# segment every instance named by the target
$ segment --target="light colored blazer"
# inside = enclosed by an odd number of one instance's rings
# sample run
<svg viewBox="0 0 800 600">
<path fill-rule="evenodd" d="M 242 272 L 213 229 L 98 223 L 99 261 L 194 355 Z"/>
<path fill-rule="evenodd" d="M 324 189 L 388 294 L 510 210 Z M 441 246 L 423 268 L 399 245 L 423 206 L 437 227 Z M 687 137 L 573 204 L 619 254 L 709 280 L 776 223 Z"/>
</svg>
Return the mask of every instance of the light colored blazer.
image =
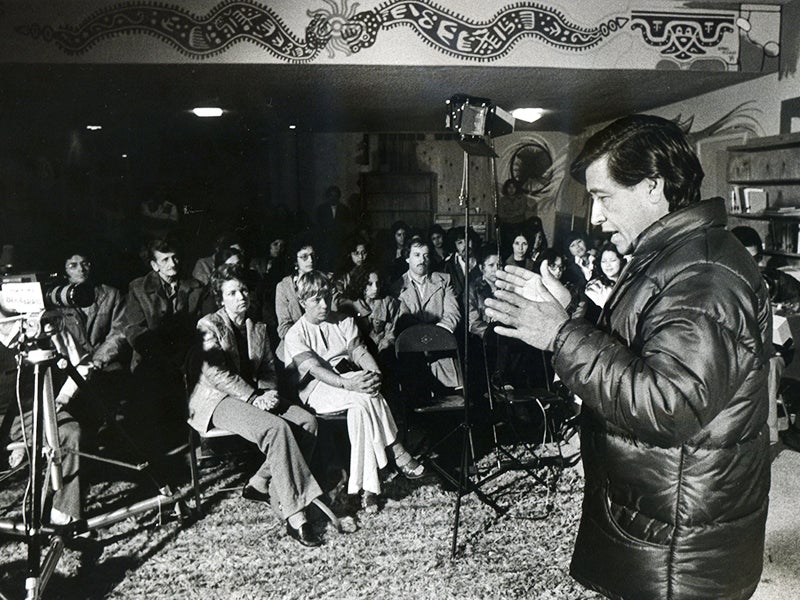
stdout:
<svg viewBox="0 0 800 600">
<path fill-rule="evenodd" d="M 248 349 L 248 357 L 239 357 L 233 322 L 223 308 L 202 318 L 196 326 L 203 337 L 201 357 L 202 364 L 198 381 L 189 399 L 189 425 L 202 433 L 209 429 L 213 413 L 220 401 L 226 397 L 236 398 L 244 402 L 249 401 L 256 388 L 240 376 L 242 358 L 249 361 L 258 389 L 268 390 L 277 388 L 275 365 L 275 359 L 269 343 L 265 324 L 247 319 L 246 326 Z"/>
<path fill-rule="evenodd" d="M 407 271 L 395 284 L 392 291 L 399 301 L 399 306 L 395 322 L 395 334 L 399 334 L 401 330 L 413 324 L 424 323 L 441 325 L 453 332 L 456 328 L 460 320 L 460 315 L 458 303 L 453 288 L 450 283 L 450 276 L 443 273 L 434 272 L 429 274 L 423 297 L 419 295 Z"/>
</svg>

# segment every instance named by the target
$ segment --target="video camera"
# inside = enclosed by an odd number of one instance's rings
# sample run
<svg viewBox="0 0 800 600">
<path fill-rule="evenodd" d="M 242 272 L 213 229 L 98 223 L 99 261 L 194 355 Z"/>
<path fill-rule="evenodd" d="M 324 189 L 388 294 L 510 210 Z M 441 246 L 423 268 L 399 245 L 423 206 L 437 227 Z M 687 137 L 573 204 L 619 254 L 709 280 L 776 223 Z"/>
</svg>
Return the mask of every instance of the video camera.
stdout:
<svg viewBox="0 0 800 600">
<path fill-rule="evenodd" d="M 50 309 L 70 307 L 88 307 L 95 301 L 94 287 L 88 283 L 72 284 L 66 283 L 55 274 L 39 273 L 34 272 L 0 276 L 0 312 L 4 318 L 0 320 L 7 331 L 0 331 L 0 342 L 6 345 L 15 340 L 20 330 L 12 331 L 15 323 L 23 322 L 22 332 L 28 346 L 33 341 L 44 339 L 61 330 L 62 326 L 60 315 Z"/>
<path fill-rule="evenodd" d="M 74 284 L 66 283 L 55 274 L 39 273 L 33 272 L 11 275 L 0 276 L 0 309 L 7 313 L 14 314 L 28 314 L 43 311 L 47 309 L 69 307 L 88 307 L 95 301 L 94 287 L 87 283 Z"/>
</svg>

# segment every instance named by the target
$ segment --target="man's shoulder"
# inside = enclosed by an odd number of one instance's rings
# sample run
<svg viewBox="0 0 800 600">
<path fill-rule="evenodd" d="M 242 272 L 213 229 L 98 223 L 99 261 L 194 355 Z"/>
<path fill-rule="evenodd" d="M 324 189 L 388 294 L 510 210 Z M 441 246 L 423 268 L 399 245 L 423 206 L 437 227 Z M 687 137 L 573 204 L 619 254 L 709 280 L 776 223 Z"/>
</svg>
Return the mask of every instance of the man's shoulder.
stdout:
<svg viewBox="0 0 800 600">
<path fill-rule="evenodd" d="M 451 276 L 449 273 L 435 272 L 430 272 L 429 275 L 431 281 L 437 283 L 444 285 L 450 284 L 451 280 Z"/>
<path fill-rule="evenodd" d="M 191 291 L 203 289 L 204 288 L 203 284 L 191 276 L 190 278 L 183 278 L 179 280 L 179 286 Z"/>
</svg>

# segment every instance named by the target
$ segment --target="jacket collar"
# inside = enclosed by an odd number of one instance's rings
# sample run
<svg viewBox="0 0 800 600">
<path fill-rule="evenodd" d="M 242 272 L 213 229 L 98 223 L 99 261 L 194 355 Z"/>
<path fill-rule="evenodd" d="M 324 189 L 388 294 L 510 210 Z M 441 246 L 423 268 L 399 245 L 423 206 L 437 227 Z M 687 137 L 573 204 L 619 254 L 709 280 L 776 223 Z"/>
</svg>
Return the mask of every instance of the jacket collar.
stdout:
<svg viewBox="0 0 800 600">
<path fill-rule="evenodd" d="M 723 198 L 714 198 L 709 200 L 702 201 L 670 213 L 660 219 L 647 228 L 640 235 L 633 253 L 633 259 L 653 254 L 672 244 L 677 240 L 686 236 L 689 232 L 697 230 L 706 230 L 712 228 L 725 227 L 727 223 L 727 216 Z"/>
</svg>

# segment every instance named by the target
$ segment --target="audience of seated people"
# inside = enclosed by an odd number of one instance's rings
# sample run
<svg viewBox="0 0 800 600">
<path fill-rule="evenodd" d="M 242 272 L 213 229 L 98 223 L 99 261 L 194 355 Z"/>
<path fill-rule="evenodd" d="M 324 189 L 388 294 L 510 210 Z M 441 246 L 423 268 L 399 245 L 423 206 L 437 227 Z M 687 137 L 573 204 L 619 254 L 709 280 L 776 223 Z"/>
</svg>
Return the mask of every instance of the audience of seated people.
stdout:
<svg viewBox="0 0 800 600">
<path fill-rule="evenodd" d="M 187 358 L 202 336 L 198 381 L 190 395 L 188 421 L 201 432 L 216 425 L 255 443 L 265 455 L 263 466 L 249 478 L 242 496 L 274 503 L 291 536 L 309 546 L 321 542 L 306 524 L 305 507 L 322 492 L 309 469 L 317 428 L 315 416 L 288 399 L 297 397 L 318 415 L 346 410 L 351 453 L 348 492 L 361 495 L 362 505 L 371 512 L 381 491 L 380 470 L 392 459 L 400 472 L 413 479 L 424 470 L 398 441 L 396 422 L 386 398 L 394 403 L 398 377 L 418 378 L 420 374 L 395 370 L 394 342 L 403 329 L 418 323 L 434 324 L 456 334 L 461 325 L 479 339 L 490 329 L 483 303 L 496 293 L 496 271 L 504 266 L 496 243 L 483 244 L 474 230 L 465 238 L 463 226 L 446 231 L 436 223 L 419 231 L 399 220 L 392 225 L 388 244 L 383 244 L 340 202 L 341 192 L 331 186 L 315 216 L 318 233 L 326 234 L 325 243 L 310 230 L 275 223 L 271 234 L 248 247 L 261 247 L 265 253 L 248 261 L 243 237 L 227 232 L 217 237 L 214 254 L 197 260 L 192 278 L 182 278 L 180 255 L 173 240 L 154 240 L 147 249 L 148 274 L 131 281 L 126 298 L 111 287 L 95 284 L 96 300 L 92 307 L 63 309 L 66 328 L 76 342 L 80 364 L 94 387 L 130 357 L 131 418 L 127 425 L 151 445 L 154 458 L 185 438 Z M 573 232 L 568 239 L 569 259 L 547 247 L 540 220 L 515 224 L 507 262 L 538 273 L 541 267 L 567 283 L 572 295 L 571 316 L 586 315 L 587 297 L 601 308 L 625 262 L 611 246 L 603 246 L 596 256 L 588 250 L 586 236 Z M 498 348 L 498 374 L 511 386 L 541 385 L 547 368 L 541 369 L 542 355 L 532 356 L 529 347 L 506 338 Z M 79 411 L 81 395 L 68 380 L 58 397 L 63 411 L 65 446 L 79 447 L 82 421 L 71 414 Z M 73 467 L 65 462 L 65 474 L 76 473 L 75 486 L 63 488 L 53 505 L 52 522 L 64 522 L 81 517 L 76 454 Z M 459 386 L 455 359 L 448 357 L 432 361 L 430 372 L 444 391 Z M 87 252 L 75 251 L 66 260 L 68 281 L 91 280 L 91 265 Z M 334 255 L 322 266 L 316 251 L 321 248 Z M 468 309 L 461 307 L 465 285 L 469 291 Z M 335 278 L 319 268 L 337 265 Z M 99 395 L 114 395 L 105 385 Z"/>
</svg>

